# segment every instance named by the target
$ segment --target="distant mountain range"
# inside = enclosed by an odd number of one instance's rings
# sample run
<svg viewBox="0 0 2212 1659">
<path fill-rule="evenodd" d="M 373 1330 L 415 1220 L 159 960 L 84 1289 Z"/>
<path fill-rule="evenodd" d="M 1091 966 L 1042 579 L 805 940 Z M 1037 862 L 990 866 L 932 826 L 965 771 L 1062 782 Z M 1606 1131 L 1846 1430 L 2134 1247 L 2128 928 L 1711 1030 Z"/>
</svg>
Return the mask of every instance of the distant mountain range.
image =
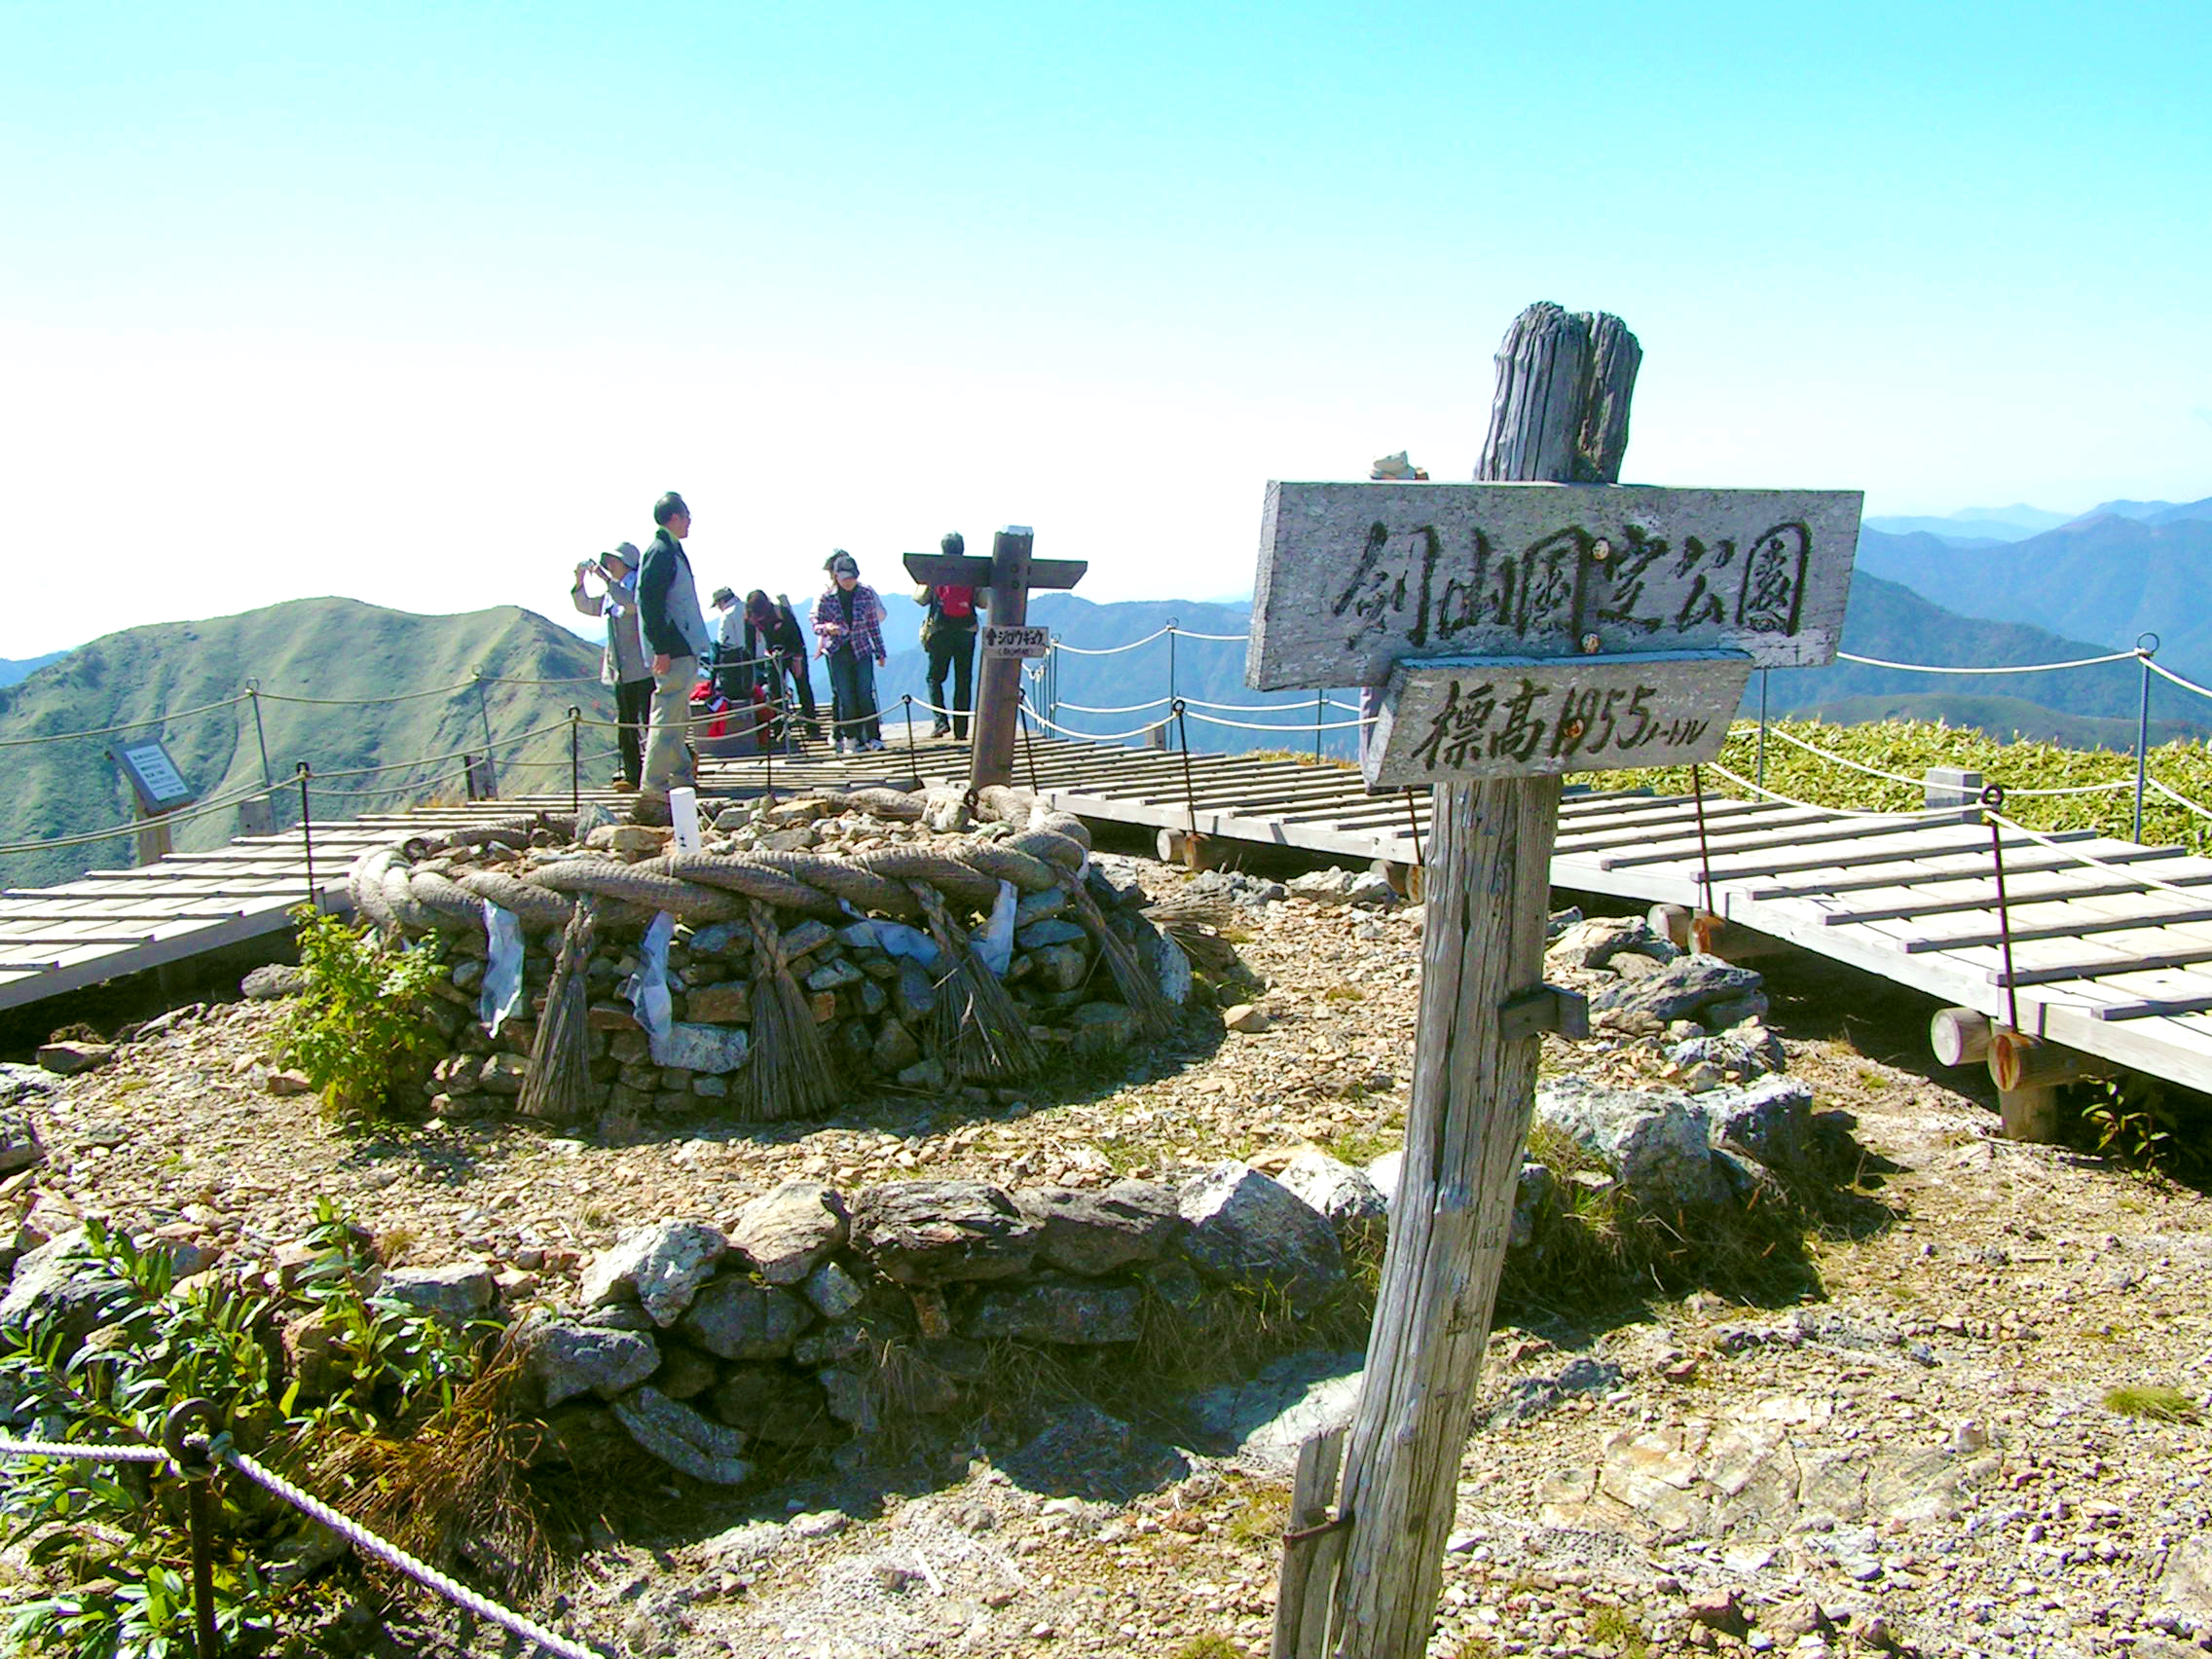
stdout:
<svg viewBox="0 0 2212 1659">
<path fill-rule="evenodd" d="M 2082 525 L 2101 516 L 2115 516 L 2154 523 L 2169 523 L 2184 519 L 2212 519 L 2212 498 L 2191 503 L 2111 499 L 2074 517 L 2022 504 L 2002 508 L 1968 508 L 1943 516 L 1870 516 L 1864 520 L 1865 528 L 1891 535 L 1929 535 L 1956 544 L 2020 541 L 2065 526 Z"/>
<path fill-rule="evenodd" d="M 0 691 L 0 743 L 7 744 L 12 788 L 0 797 L 0 842 L 12 843 L 101 830 L 133 818 L 133 800 L 108 751 L 155 734 L 203 800 L 262 781 L 261 752 L 250 703 L 186 716 L 180 712 L 227 702 L 257 678 L 271 774 L 281 782 L 305 759 L 323 782 L 310 786 L 318 810 L 348 816 L 431 794 L 462 797 L 462 766 L 457 758 L 350 780 L 334 774 L 483 748 L 487 723 L 496 737 L 505 789 L 566 787 L 569 746 L 566 730 L 515 745 L 519 733 L 559 720 L 571 702 L 603 719 L 611 710 L 597 682 L 598 649 L 535 613 L 509 607 L 459 615 L 420 616 L 334 598 L 296 601 L 234 616 L 136 628 L 95 640 Z M 74 847 L 7 855 L 0 871 L 10 885 L 43 885 L 131 862 L 132 842 L 124 836 Z M 217 846 L 238 831 L 236 811 L 216 811 L 176 828 L 179 848 Z M 151 719 L 157 723 L 111 735 L 25 744 L 25 740 Z M 600 755 L 611 734 L 587 728 L 584 747 L 600 782 L 609 773 Z M 298 821 L 298 793 L 285 789 L 275 797 L 278 824 Z M 542 685 L 470 682 L 476 671 L 503 679 L 559 682 Z M 402 693 L 457 684 L 442 695 L 395 699 Z"/>
<path fill-rule="evenodd" d="M 23 659 L 0 659 L 0 688 L 18 683 L 39 669 L 58 660 L 67 653 L 63 651 L 55 651 L 39 656 Z"/>
</svg>

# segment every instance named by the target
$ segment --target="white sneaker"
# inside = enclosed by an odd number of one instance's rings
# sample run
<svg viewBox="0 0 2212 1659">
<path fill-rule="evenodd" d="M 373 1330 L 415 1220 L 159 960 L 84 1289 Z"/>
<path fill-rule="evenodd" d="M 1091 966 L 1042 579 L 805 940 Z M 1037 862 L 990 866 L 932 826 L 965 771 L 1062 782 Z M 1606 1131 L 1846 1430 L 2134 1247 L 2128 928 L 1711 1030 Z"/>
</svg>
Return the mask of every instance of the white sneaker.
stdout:
<svg viewBox="0 0 2212 1659">
<path fill-rule="evenodd" d="M 859 747 L 856 740 L 845 738 L 837 739 L 836 752 L 840 756 L 849 756 L 859 752 Z"/>
</svg>

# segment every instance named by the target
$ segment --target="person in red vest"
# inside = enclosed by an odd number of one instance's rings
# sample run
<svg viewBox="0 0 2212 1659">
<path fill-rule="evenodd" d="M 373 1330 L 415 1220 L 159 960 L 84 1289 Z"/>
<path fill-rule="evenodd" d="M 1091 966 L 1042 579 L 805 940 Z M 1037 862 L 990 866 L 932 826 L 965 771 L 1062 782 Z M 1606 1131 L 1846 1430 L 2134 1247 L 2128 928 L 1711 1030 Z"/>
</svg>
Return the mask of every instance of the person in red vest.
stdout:
<svg viewBox="0 0 2212 1659">
<path fill-rule="evenodd" d="M 912 597 L 928 610 L 920 635 L 927 654 L 928 696 L 936 712 L 931 736 L 966 740 L 977 635 L 977 613 L 985 597 L 971 585 L 941 584 L 918 588 Z M 964 537 L 955 531 L 941 537 L 940 549 L 948 558 L 965 555 Z M 949 670 L 953 684 L 952 701 L 946 701 L 945 684 Z"/>
</svg>

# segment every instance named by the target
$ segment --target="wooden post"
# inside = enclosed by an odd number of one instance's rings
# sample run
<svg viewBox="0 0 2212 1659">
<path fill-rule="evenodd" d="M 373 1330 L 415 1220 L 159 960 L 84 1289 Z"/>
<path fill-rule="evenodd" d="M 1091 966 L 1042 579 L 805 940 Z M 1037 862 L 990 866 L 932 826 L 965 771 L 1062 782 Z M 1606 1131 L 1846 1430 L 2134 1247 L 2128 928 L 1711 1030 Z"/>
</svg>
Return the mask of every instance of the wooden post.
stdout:
<svg viewBox="0 0 2212 1659">
<path fill-rule="evenodd" d="M 971 789 L 1012 783 L 1021 680 L 1021 659 L 985 653 L 978 669 L 971 764 Z M 989 620 L 993 628 L 1024 625 L 1033 534 L 1011 528 L 995 535 L 991 562 Z"/>
<path fill-rule="evenodd" d="M 1538 1040 L 1503 1038 L 1500 1008 L 1540 978 L 1561 780 L 1551 775 L 1435 785 L 1424 876 L 1427 900 L 1412 1097 L 1398 1197 L 1391 1207 L 1386 1263 L 1338 1504 L 1345 1539 L 1332 1586 L 1307 1599 L 1305 1617 L 1328 1614 L 1323 1642 L 1309 1649 L 1303 1631 L 1277 1652 L 1328 1651 L 1345 1659 L 1418 1659 L 1427 1651 L 1460 1466 L 1510 1226 L 1514 1188 L 1533 1101 Z M 1497 355 L 1497 390 L 1477 480 L 1614 482 L 1626 444 L 1628 407 L 1641 350 L 1618 318 L 1570 314 L 1542 304 L 1517 317 Z"/>
</svg>

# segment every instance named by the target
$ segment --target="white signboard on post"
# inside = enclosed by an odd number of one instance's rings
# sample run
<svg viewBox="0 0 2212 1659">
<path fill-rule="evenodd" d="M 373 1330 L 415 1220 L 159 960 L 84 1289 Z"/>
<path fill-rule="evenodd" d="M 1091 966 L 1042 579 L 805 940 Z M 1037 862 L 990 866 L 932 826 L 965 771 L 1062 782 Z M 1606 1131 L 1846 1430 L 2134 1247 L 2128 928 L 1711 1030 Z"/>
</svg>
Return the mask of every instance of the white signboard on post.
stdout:
<svg viewBox="0 0 2212 1659">
<path fill-rule="evenodd" d="M 1383 790 L 1469 778 L 1564 774 L 1583 771 L 1701 762 L 1716 756 L 1749 678 L 1752 660 L 1743 652 L 1661 652 L 1580 658 L 1470 658 L 1434 660 L 1394 670 L 1362 762 L 1371 789 Z"/>
<path fill-rule="evenodd" d="M 1755 667 L 1816 666 L 1831 660 L 1840 637 L 1863 498 L 1861 492 L 1718 490 L 1533 483 L 1270 483 L 1248 661 L 1247 682 L 1262 690 L 1382 683 L 1396 665 L 1442 657 L 1563 657 L 1691 649 L 1742 651 Z"/>
<path fill-rule="evenodd" d="M 1051 639 L 1049 626 L 1010 625 L 986 625 L 982 629 L 982 653 L 985 658 L 1014 658 L 1030 659 L 1043 658 L 1049 654 Z"/>
</svg>

